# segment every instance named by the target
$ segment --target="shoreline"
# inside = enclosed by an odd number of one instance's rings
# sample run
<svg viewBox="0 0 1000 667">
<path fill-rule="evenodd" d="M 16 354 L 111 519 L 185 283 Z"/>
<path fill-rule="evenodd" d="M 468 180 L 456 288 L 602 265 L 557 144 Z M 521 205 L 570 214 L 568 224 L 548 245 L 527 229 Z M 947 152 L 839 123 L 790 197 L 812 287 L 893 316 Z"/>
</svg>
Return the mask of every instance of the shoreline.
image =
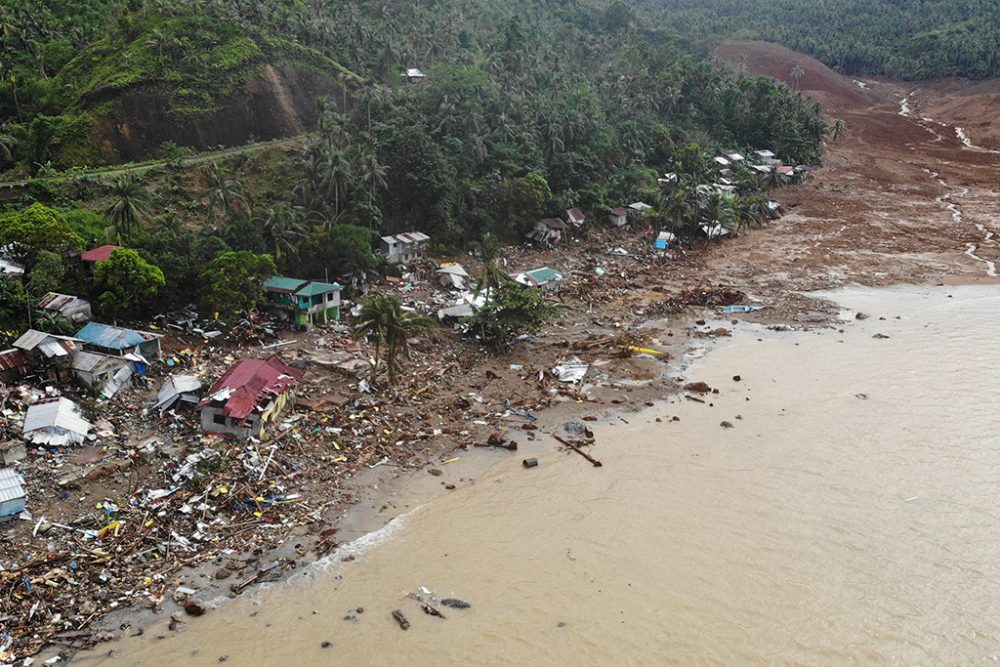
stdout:
<svg viewBox="0 0 1000 667">
<path fill-rule="evenodd" d="M 199 586 L 193 597 L 209 612 L 247 597 L 257 606 L 256 597 L 275 587 L 289 585 L 323 562 L 353 560 L 356 546 L 419 508 L 442 497 L 460 485 L 473 485 L 500 463 L 525 457 L 525 446 L 531 447 L 530 457 L 577 456 L 553 437 L 565 423 L 584 420 L 601 429 L 642 418 L 645 413 L 658 411 L 687 395 L 682 384 L 698 379 L 684 377 L 691 365 L 711 354 L 723 336 L 698 335 L 715 331 L 721 326 L 767 329 L 782 331 L 836 328 L 837 304 L 824 298 L 828 315 L 822 322 L 794 323 L 771 318 L 761 321 L 740 319 L 745 315 L 724 316 L 715 309 L 702 308 L 685 314 L 672 328 L 685 330 L 682 342 L 674 341 L 673 345 L 681 349 L 666 363 L 660 361 L 659 375 L 638 386 L 614 388 L 611 394 L 593 402 L 566 400 L 537 412 L 536 430 L 528 431 L 512 426 L 502 436 L 518 443 L 518 451 L 509 452 L 491 447 L 457 446 L 423 457 L 417 465 L 402 467 L 379 466 L 360 470 L 345 480 L 350 493 L 358 494 L 343 510 L 331 509 L 326 520 L 337 529 L 338 545 L 327 554 L 318 555 L 312 551 L 321 538 L 314 534 L 297 536 L 266 555 L 269 563 L 291 558 L 295 565 L 282 569 L 278 578 L 254 584 L 237 594 L 229 592 L 228 581 L 217 583 L 211 574 L 219 565 L 217 558 L 185 569 L 175 577 L 184 580 L 183 588 Z M 165 595 L 160 611 L 133 608 L 117 610 L 106 615 L 97 626 L 106 640 L 81 654 L 81 665 L 97 659 L 105 642 L 111 645 L 137 633 L 163 627 L 173 618 L 197 624 L 198 620 L 184 615 L 183 604 Z M 441 462 L 457 456 L 462 460 L 442 466 Z M 42 659 L 53 654 L 47 650 L 37 655 Z M 429 474 L 430 469 L 440 471 L 441 475 Z"/>
</svg>

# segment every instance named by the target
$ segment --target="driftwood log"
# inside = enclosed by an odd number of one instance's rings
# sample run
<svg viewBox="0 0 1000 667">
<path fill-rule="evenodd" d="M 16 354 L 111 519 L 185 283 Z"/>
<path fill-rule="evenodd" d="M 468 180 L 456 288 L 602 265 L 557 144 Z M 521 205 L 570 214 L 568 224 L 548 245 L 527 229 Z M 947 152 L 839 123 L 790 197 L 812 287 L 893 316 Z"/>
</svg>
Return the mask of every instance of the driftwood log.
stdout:
<svg viewBox="0 0 1000 667">
<path fill-rule="evenodd" d="M 598 460 L 594 458 L 579 447 L 571 442 L 557 435 L 553 435 L 553 438 L 559 442 L 575 451 L 587 460 L 595 467 L 602 467 L 603 464 Z"/>
</svg>

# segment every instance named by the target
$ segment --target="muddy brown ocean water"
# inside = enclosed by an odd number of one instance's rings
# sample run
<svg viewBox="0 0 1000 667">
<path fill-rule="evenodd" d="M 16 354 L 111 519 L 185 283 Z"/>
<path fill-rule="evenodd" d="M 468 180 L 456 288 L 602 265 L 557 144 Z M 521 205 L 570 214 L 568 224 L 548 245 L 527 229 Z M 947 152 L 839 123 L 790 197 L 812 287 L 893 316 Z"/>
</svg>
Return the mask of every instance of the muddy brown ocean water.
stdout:
<svg viewBox="0 0 1000 667">
<path fill-rule="evenodd" d="M 228 664 L 367 665 L 655 665 L 992 664 L 1000 653 L 1000 485 L 1000 417 L 989 398 L 1000 392 L 1000 361 L 993 327 L 1000 317 L 1000 293 L 994 285 L 850 291 L 835 295 L 849 313 L 860 309 L 871 317 L 843 323 L 844 331 L 780 332 L 743 328 L 686 370 L 686 377 L 721 389 L 706 405 L 678 399 L 597 429 L 599 469 L 572 453 L 541 452 L 539 468 L 522 469 L 518 455 L 501 462 L 475 483 L 428 502 L 294 579 L 189 621 L 181 633 L 150 626 L 144 636 L 101 646 L 78 663 L 108 665 L 217 665 L 224 655 Z M 425 615 L 402 594 L 421 588 L 472 603 L 469 610 L 444 609 L 445 620 Z M 402 609 L 413 625 L 404 633 L 389 616 L 393 609 Z"/>
</svg>

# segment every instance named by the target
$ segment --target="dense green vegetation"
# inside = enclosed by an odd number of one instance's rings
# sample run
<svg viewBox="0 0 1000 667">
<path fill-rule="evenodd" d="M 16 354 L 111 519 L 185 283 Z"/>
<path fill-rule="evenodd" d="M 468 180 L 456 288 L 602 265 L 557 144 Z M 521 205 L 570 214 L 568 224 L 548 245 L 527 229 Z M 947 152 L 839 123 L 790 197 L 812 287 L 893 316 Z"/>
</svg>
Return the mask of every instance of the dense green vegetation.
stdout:
<svg viewBox="0 0 1000 667">
<path fill-rule="evenodd" d="M 640 0 L 658 19 L 682 32 L 723 38 L 738 37 L 772 41 L 811 55 L 840 72 L 855 75 L 878 75 L 906 79 L 928 79 L 951 75 L 981 78 L 1000 76 L 1000 0 L 923 0 L 919 2 L 901 2 L 897 0 L 816 0 L 809 2 L 794 0 Z"/>
<path fill-rule="evenodd" d="M 12 0 L 0 8 L 0 40 L 17 54 L 0 71 L 0 121 L 8 166 L 41 176 L 28 187 L 26 200 L 48 203 L 84 246 L 112 242 L 137 249 L 142 260 L 162 272 L 166 287 L 157 294 L 157 309 L 165 310 L 195 301 L 237 317 L 251 309 L 258 295 L 236 298 L 243 285 L 225 284 L 219 276 L 233 267 L 250 268 L 246 285 L 267 269 L 362 286 L 379 266 L 371 247 L 376 235 L 420 229 L 442 248 L 465 247 L 490 232 L 503 241 L 517 240 L 540 219 L 579 205 L 599 220 L 609 208 L 640 198 L 656 206 L 655 220 L 688 238 L 705 221 L 735 227 L 759 220 L 760 183 L 742 174 L 736 192 L 712 198 L 696 187 L 713 179 L 705 162 L 713 150 L 770 148 L 790 163 L 817 162 L 828 130 L 815 101 L 770 80 L 736 76 L 716 67 L 696 41 L 620 3 L 453 0 L 431 3 L 271 0 L 108 0 L 81 5 L 65 0 Z M 319 71 L 343 83 L 333 98 L 320 98 L 316 132 L 263 173 L 252 157 L 185 168 L 185 151 L 174 144 L 160 147 L 166 165 L 147 172 L 101 180 L 71 171 L 90 162 L 87 132 L 114 99 L 138 87 L 159 90 L 176 105 L 172 113 L 202 113 L 264 65 L 284 62 Z M 114 304 L 111 285 L 75 285 L 66 273 L 65 286 L 96 300 L 106 316 L 137 312 L 132 304 Z M 676 188 L 664 190 L 656 181 L 667 170 L 684 175 Z M 407 67 L 421 67 L 428 76 L 421 83 L 407 83 L 401 75 Z"/>
</svg>

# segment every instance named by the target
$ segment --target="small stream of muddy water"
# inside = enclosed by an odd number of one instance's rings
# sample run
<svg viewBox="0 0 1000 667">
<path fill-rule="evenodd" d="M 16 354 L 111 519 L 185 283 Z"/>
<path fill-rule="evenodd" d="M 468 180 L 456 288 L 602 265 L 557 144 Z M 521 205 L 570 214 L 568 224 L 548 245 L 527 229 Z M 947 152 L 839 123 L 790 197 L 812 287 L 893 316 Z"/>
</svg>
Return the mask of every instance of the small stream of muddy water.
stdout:
<svg viewBox="0 0 1000 667">
<path fill-rule="evenodd" d="M 290 582 L 187 621 L 182 632 L 170 632 L 162 625 L 76 660 L 85 665 L 218 665 L 222 657 L 229 665 L 705 665 L 992 664 L 1000 653 L 1000 415 L 992 398 L 1000 393 L 1000 355 L 995 353 L 1000 294 L 994 285 L 847 291 L 835 295 L 848 311 L 843 331 L 777 332 L 737 325 L 736 334 L 685 370 L 688 380 L 704 380 L 722 392 L 704 404 L 678 399 L 596 428 L 598 469 L 577 456 L 538 447 L 539 467 L 521 468 L 521 451 L 449 495 L 437 497 Z M 473 604 L 467 611 L 442 608 L 448 619 L 429 617 L 401 594 L 424 586 L 438 598 L 457 597 Z M 404 633 L 389 615 L 401 608 L 413 625 Z M 872 316 L 855 322 L 856 309 Z"/>
</svg>

